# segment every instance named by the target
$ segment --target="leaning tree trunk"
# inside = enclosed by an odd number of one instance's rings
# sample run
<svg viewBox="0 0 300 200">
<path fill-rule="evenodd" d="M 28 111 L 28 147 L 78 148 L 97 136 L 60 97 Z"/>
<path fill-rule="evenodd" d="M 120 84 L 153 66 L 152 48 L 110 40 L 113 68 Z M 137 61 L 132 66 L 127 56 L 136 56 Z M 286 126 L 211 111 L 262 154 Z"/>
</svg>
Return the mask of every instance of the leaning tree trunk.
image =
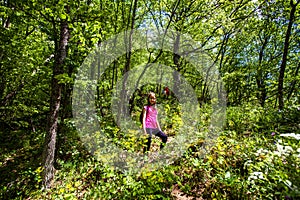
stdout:
<svg viewBox="0 0 300 200">
<path fill-rule="evenodd" d="M 67 54 L 67 46 L 69 38 L 69 32 L 68 23 L 64 20 L 61 24 L 60 37 L 58 46 L 57 51 L 55 55 L 55 61 L 53 69 L 53 75 L 51 85 L 50 109 L 50 114 L 48 119 L 48 123 L 47 132 L 45 138 L 44 150 L 43 159 L 44 164 L 43 179 L 43 185 L 45 189 L 50 188 L 53 180 L 55 171 L 54 166 L 54 160 L 56 145 L 56 140 L 58 125 L 59 114 L 59 110 L 61 103 L 62 90 L 62 86 L 59 81 L 56 77 L 63 73 L 63 64 Z"/>
<path fill-rule="evenodd" d="M 279 108 L 280 110 L 283 109 L 284 105 L 283 94 L 283 88 L 284 76 L 287 60 L 289 45 L 290 40 L 291 32 L 292 27 L 295 16 L 296 8 L 300 1 L 298 0 L 297 3 L 294 3 L 293 0 L 290 0 L 291 9 L 290 14 L 288 28 L 286 34 L 284 46 L 284 50 L 283 54 L 282 61 L 280 68 L 278 83 L 278 96 Z"/>
</svg>

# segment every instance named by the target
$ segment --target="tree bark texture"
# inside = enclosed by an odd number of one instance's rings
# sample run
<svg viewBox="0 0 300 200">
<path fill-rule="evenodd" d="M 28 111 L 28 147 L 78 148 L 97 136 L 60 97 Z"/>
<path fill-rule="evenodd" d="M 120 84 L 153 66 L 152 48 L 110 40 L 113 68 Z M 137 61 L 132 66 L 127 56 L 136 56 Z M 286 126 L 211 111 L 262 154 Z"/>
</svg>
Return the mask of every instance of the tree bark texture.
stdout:
<svg viewBox="0 0 300 200">
<path fill-rule="evenodd" d="M 55 169 L 54 168 L 54 162 L 56 145 L 56 141 L 58 126 L 59 115 L 59 111 L 61 103 L 62 90 L 63 88 L 56 76 L 62 74 L 64 70 L 63 69 L 63 64 L 67 54 L 67 48 L 69 37 L 69 32 L 68 23 L 64 20 L 60 25 L 60 35 L 58 47 L 58 50 L 55 55 L 55 61 L 53 69 L 53 73 L 51 85 L 50 109 L 50 115 L 49 113 L 47 132 L 45 137 L 44 152 L 43 159 L 44 163 L 43 180 L 43 185 L 45 189 L 51 188 L 52 182 L 54 178 Z"/>
</svg>

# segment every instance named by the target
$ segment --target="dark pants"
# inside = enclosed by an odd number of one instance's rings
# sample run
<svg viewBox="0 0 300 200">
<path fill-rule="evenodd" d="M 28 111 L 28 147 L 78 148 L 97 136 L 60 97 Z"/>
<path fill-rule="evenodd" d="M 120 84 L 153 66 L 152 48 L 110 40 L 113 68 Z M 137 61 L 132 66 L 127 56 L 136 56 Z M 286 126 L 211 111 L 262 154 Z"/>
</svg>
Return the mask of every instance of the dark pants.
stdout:
<svg viewBox="0 0 300 200">
<path fill-rule="evenodd" d="M 154 134 L 154 135 L 159 137 L 160 139 L 161 137 L 162 142 L 160 146 L 160 149 L 162 149 L 165 145 L 167 141 L 167 135 L 158 129 L 148 128 L 146 128 L 146 132 L 148 133 L 148 137 L 147 140 L 148 138 L 146 145 L 148 146 L 144 147 L 144 152 L 149 151 L 150 149 L 152 138 L 152 134 Z"/>
</svg>

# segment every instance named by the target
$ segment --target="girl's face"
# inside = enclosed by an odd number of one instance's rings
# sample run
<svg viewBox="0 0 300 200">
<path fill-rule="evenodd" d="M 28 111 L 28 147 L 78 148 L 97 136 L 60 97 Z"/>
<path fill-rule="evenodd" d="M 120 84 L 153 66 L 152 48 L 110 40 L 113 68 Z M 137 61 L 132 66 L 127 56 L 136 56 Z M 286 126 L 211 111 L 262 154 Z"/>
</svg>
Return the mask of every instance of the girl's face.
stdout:
<svg viewBox="0 0 300 200">
<path fill-rule="evenodd" d="M 156 99 L 155 95 L 151 95 L 149 98 L 149 101 L 151 105 L 154 105 L 156 103 Z"/>
</svg>

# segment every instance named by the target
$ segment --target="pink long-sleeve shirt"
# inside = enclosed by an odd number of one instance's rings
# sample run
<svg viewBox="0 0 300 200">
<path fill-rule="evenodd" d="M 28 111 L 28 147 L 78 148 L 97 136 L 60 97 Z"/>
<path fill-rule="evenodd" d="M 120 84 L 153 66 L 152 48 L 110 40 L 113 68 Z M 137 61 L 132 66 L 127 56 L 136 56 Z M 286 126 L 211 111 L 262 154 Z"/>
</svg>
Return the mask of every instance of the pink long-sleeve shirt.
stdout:
<svg viewBox="0 0 300 200">
<path fill-rule="evenodd" d="M 146 117 L 145 122 L 146 128 L 158 128 L 157 125 L 157 113 L 158 115 L 157 109 L 151 106 L 144 106 L 144 108 L 146 112 Z"/>
</svg>

